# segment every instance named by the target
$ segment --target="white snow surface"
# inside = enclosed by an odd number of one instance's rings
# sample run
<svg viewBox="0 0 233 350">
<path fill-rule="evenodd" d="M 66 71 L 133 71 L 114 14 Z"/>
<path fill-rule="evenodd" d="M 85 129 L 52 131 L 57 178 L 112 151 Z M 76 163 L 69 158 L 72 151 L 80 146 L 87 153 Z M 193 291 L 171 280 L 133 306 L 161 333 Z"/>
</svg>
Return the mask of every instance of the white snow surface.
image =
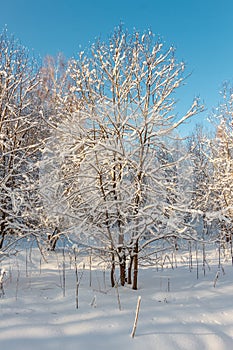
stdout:
<svg viewBox="0 0 233 350">
<path fill-rule="evenodd" d="M 171 349 L 198 350 L 228 350 L 233 348 L 233 269 L 230 258 L 222 257 L 222 267 L 219 271 L 219 276 L 214 288 L 215 277 L 218 270 L 218 260 L 217 251 L 211 249 L 207 255 L 210 271 L 207 266 L 205 275 L 199 260 L 199 276 L 197 280 L 197 267 L 193 258 L 193 267 L 190 272 L 188 260 L 188 253 L 177 253 L 176 262 L 173 269 L 168 264 L 162 268 L 153 267 L 141 268 L 139 274 L 139 289 L 134 291 L 128 286 L 116 288 L 111 288 L 109 281 L 109 273 L 105 266 L 93 261 L 91 273 L 89 266 L 89 257 L 79 257 L 78 269 L 79 273 L 79 308 L 76 310 L 75 295 L 76 283 L 73 262 L 66 254 L 65 267 L 65 297 L 63 289 L 62 252 L 46 252 L 46 262 L 42 259 L 38 249 L 31 252 L 25 250 L 17 255 L 2 261 L 0 267 L 6 269 L 7 273 L 4 284 L 5 295 L 0 300 L 0 350 L 36 350 L 69 349 L 87 350 L 97 349 L 104 350 L 125 349 L 129 350 L 156 349 L 167 350 Z M 141 304 L 135 338 L 130 338 L 134 321 L 137 301 L 141 295 Z M 117 290 L 120 297 L 121 310 L 119 310 Z"/>
</svg>

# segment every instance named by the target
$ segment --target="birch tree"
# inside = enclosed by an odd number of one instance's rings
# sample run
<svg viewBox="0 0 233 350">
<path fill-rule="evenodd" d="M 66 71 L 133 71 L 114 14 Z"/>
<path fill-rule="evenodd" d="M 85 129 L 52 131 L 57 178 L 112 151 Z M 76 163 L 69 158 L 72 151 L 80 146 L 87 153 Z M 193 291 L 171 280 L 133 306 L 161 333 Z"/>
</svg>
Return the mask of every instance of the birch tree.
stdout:
<svg viewBox="0 0 233 350">
<path fill-rule="evenodd" d="M 133 289 L 137 289 L 139 254 L 146 237 L 150 237 L 150 243 L 164 239 L 174 238 L 174 232 L 159 230 L 177 209 L 174 200 L 178 188 L 173 180 L 169 178 L 169 171 L 180 163 L 180 159 L 174 156 L 176 148 L 169 149 L 169 140 L 175 136 L 175 131 L 181 123 L 203 110 L 196 98 L 186 114 L 177 119 L 174 109 L 175 105 L 174 93 L 184 80 L 184 63 L 176 61 L 174 47 L 167 48 L 149 31 L 143 34 L 136 32 L 129 34 L 119 26 L 107 42 L 97 41 L 88 53 L 80 52 L 78 58 L 70 61 L 68 69 L 72 84 L 72 91 L 81 103 L 76 112 L 67 113 L 66 117 L 56 130 L 57 151 L 53 151 L 62 162 L 62 196 L 64 205 L 62 211 L 63 215 L 73 219 L 73 230 L 77 232 L 78 239 L 108 254 L 111 260 L 111 282 L 115 285 L 115 265 L 120 264 L 120 281 L 123 286 L 126 279 L 126 263 L 129 258 L 129 274 L 128 281 L 131 281 L 131 267 L 133 267 Z"/>
</svg>

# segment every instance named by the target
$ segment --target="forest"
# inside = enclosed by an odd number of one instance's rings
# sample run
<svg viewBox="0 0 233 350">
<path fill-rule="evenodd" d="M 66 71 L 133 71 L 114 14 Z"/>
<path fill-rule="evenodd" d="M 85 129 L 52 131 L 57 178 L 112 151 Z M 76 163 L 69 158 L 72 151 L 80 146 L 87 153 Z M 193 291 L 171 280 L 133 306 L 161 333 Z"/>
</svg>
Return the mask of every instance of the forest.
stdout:
<svg viewBox="0 0 233 350">
<path fill-rule="evenodd" d="M 187 78 L 185 63 L 177 61 L 175 48 L 167 46 L 150 31 L 130 33 L 119 25 L 106 41 L 98 40 L 72 58 L 67 59 L 61 54 L 39 60 L 5 29 L 0 36 L 0 265 L 11 256 L 16 254 L 22 242 L 34 245 L 41 253 L 61 248 L 69 250 L 76 260 L 76 252 L 90 254 L 105 262 L 108 269 L 111 286 L 129 284 L 133 290 L 138 289 L 138 272 L 142 266 L 163 266 L 165 256 L 169 261 L 176 252 L 201 247 L 203 264 L 205 264 L 205 251 L 209 244 L 215 244 L 220 252 L 228 247 L 233 263 L 232 239 L 233 191 L 233 139 L 232 135 L 233 95 L 231 85 L 223 84 L 219 105 L 214 106 L 210 116 L 211 133 L 199 125 L 185 136 L 179 134 L 179 127 L 196 115 L 205 115 L 205 107 L 198 97 L 190 101 L 190 107 L 182 116 L 176 109 L 176 93 Z M 4 272 L 0 271 L 0 291 L 3 286 Z"/>
</svg>

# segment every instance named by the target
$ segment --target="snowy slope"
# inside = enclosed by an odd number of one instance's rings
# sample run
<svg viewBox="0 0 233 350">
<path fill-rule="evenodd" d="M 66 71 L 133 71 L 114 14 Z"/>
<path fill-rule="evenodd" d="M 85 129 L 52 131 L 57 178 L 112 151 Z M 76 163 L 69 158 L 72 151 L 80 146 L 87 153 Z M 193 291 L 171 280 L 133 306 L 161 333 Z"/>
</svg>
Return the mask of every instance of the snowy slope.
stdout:
<svg viewBox="0 0 233 350">
<path fill-rule="evenodd" d="M 76 282 L 73 264 L 66 255 L 65 268 L 65 288 L 63 288 L 62 253 L 47 253 L 47 263 L 43 260 L 38 252 L 33 251 L 31 257 L 25 251 L 3 262 L 1 267 L 5 267 L 8 272 L 4 283 L 5 297 L 0 299 L 0 350 L 31 350 L 70 349 L 87 350 L 95 348 L 112 350 L 122 348 L 129 350 L 151 349 L 227 350 L 233 348 L 233 269 L 230 258 L 224 260 L 215 288 L 214 281 L 218 268 L 217 252 L 211 250 L 207 258 L 210 268 L 206 270 L 205 277 L 200 265 L 198 280 L 196 274 L 195 258 L 193 261 L 193 268 L 190 272 L 188 261 L 188 255 L 183 254 L 177 257 L 177 266 L 173 269 L 169 266 L 162 269 L 152 268 L 144 268 L 140 270 L 139 279 L 139 290 L 135 292 L 128 287 L 110 288 L 109 283 L 109 275 L 103 266 L 97 265 L 90 273 L 88 256 L 83 267 L 83 260 L 79 265 L 79 309 L 75 308 L 75 286 Z M 142 298 L 136 335 L 133 340 L 130 335 L 133 325 L 137 301 L 139 294 Z M 118 298 L 119 291 L 120 305 Z"/>
</svg>

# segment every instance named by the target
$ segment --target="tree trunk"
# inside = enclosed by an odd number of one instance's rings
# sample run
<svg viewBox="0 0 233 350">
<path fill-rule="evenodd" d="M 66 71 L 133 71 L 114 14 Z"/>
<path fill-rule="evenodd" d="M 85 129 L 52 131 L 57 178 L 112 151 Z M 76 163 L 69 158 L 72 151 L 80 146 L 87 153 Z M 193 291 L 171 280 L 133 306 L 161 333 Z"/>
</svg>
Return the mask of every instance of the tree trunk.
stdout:
<svg viewBox="0 0 233 350">
<path fill-rule="evenodd" d="M 133 259 L 134 263 L 134 267 L 133 280 L 133 284 L 132 288 L 133 290 L 137 290 L 138 272 L 138 241 L 136 241 L 134 251 L 134 255 Z"/>
<path fill-rule="evenodd" d="M 120 276 L 121 286 L 124 286 L 125 284 L 126 277 L 125 268 L 125 263 L 122 261 L 120 265 Z"/>
<path fill-rule="evenodd" d="M 124 252 L 121 257 L 120 255 L 120 276 L 121 286 L 124 286 L 125 285 L 126 275 L 126 257 Z"/>
<path fill-rule="evenodd" d="M 0 235 L 0 249 L 4 248 L 3 247 L 4 239 L 6 235 L 5 222 L 6 221 L 3 221 L 0 226 L 0 232 L 1 230 Z M 5 216 L 4 214 L 4 218 L 5 220 Z"/>
<path fill-rule="evenodd" d="M 5 234 L 5 233 L 1 233 L 0 244 L 0 251 L 3 247 L 3 245 Z"/>
<path fill-rule="evenodd" d="M 128 284 L 132 284 L 132 272 L 133 260 L 134 260 L 133 256 L 130 256 L 130 259 L 128 269 L 128 273 L 127 280 Z"/>
<path fill-rule="evenodd" d="M 114 287 L 115 285 L 115 261 L 114 254 L 112 251 L 111 255 L 112 259 L 111 264 L 111 286 Z"/>
<path fill-rule="evenodd" d="M 55 227 L 55 228 L 52 234 L 50 235 L 48 235 L 49 250 L 54 251 L 56 247 L 57 242 L 59 238 L 59 231 L 58 227 Z"/>
</svg>

